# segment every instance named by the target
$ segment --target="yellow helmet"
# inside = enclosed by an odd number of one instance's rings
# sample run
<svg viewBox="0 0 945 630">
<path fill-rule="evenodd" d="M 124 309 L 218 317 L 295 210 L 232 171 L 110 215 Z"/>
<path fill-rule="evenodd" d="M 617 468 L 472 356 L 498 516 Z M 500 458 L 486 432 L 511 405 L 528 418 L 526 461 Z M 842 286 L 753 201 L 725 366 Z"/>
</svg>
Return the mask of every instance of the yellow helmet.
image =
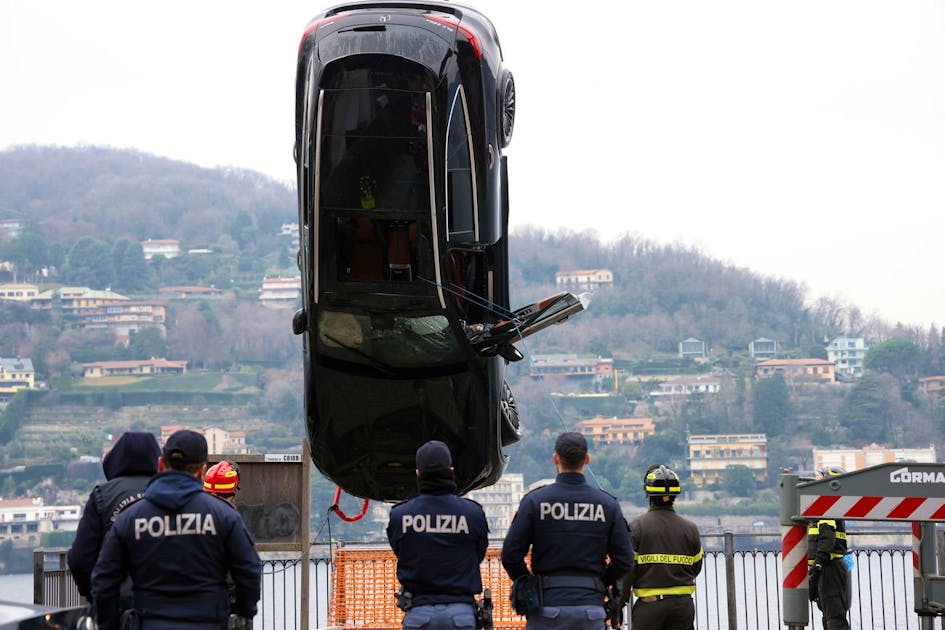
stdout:
<svg viewBox="0 0 945 630">
<path fill-rule="evenodd" d="M 657 465 L 651 467 L 644 476 L 644 489 L 647 496 L 673 496 L 678 495 L 681 491 L 680 481 L 678 475 L 672 470 L 664 465 Z"/>
</svg>

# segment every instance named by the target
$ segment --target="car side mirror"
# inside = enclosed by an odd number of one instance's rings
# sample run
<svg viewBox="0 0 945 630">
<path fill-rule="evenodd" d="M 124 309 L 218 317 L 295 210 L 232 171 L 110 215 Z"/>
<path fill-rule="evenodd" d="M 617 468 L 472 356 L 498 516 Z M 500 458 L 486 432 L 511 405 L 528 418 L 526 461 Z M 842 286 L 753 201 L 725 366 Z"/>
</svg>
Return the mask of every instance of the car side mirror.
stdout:
<svg viewBox="0 0 945 630">
<path fill-rule="evenodd" d="M 292 329 L 294 334 L 297 335 L 301 334 L 306 331 L 308 326 L 306 309 L 299 309 L 294 314 L 292 320 Z"/>
<path fill-rule="evenodd" d="M 508 361 L 511 362 L 516 362 L 524 359 L 524 355 L 512 344 L 506 343 L 498 346 L 497 353 Z"/>
</svg>

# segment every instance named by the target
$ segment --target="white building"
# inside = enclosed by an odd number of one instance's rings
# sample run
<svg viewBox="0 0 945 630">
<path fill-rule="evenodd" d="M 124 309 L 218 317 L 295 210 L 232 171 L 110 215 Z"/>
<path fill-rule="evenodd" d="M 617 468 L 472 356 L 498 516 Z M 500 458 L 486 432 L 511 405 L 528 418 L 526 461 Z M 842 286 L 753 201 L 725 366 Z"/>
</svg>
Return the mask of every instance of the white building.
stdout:
<svg viewBox="0 0 945 630">
<path fill-rule="evenodd" d="M 813 466 L 815 470 L 822 467 L 831 466 L 838 466 L 849 472 L 884 463 L 908 462 L 913 463 L 936 463 L 936 450 L 932 444 L 927 448 L 887 448 L 874 443 L 862 448 L 851 447 L 847 448 L 813 449 Z"/>
<path fill-rule="evenodd" d="M 563 290 L 572 289 L 590 291 L 606 286 L 612 285 L 614 279 L 612 270 L 606 269 L 591 269 L 589 270 L 573 270 L 556 272 L 555 277 L 556 287 Z"/>
<path fill-rule="evenodd" d="M 866 355 L 869 349 L 863 337 L 836 337 L 827 347 L 828 360 L 835 363 L 835 374 L 840 378 L 859 378 L 863 376 Z"/>
<path fill-rule="evenodd" d="M 39 295 L 38 286 L 33 284 L 19 283 L 8 283 L 6 284 L 0 284 L 0 300 L 20 302 L 30 302 Z"/>
<path fill-rule="evenodd" d="M 181 255 L 180 241 L 176 239 L 148 239 L 141 243 L 145 259 L 150 260 L 155 256 L 162 256 L 166 258 L 173 258 Z"/>
<path fill-rule="evenodd" d="M 659 382 L 657 389 L 650 392 L 650 396 L 658 397 L 673 396 L 689 396 L 701 394 L 715 394 L 719 392 L 721 387 L 720 381 L 717 377 L 697 375 L 681 375 L 667 378 L 665 381 Z"/>
<path fill-rule="evenodd" d="M 280 308 L 280 307 L 291 308 L 296 304 L 301 294 L 301 276 L 288 277 L 264 278 L 259 293 L 259 301 L 266 306 Z"/>
<path fill-rule="evenodd" d="M 46 506 L 42 498 L 16 499 L 0 500 L 0 542 L 12 541 L 16 546 L 35 546 L 40 544 L 41 533 L 56 531 L 76 531 L 81 514 L 80 505 Z"/>
<path fill-rule="evenodd" d="M 490 538 L 504 538 L 520 502 L 525 493 L 523 475 L 519 473 L 506 473 L 494 485 L 470 492 L 467 496 L 481 504 L 487 517 L 490 533 Z"/>
</svg>

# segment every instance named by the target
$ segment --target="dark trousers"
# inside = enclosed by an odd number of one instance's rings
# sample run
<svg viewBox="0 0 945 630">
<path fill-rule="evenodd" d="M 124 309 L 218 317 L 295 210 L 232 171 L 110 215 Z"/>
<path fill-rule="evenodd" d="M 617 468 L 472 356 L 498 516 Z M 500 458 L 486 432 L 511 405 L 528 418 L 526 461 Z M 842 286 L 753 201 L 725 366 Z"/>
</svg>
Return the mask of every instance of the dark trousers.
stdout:
<svg viewBox="0 0 945 630">
<path fill-rule="evenodd" d="M 849 630 L 850 626 L 847 619 L 847 615 L 851 605 L 852 597 L 850 574 L 842 559 L 835 559 L 827 563 L 820 573 L 818 589 L 819 595 L 818 606 L 823 614 L 823 623 L 825 630 Z"/>
<path fill-rule="evenodd" d="M 544 606 L 538 612 L 529 614 L 527 618 L 526 630 L 606 630 L 606 614 L 603 607 L 599 605 L 576 605 L 574 606 Z"/>
<path fill-rule="evenodd" d="M 631 616 L 631 629 L 636 630 L 693 630 L 694 626 L 695 611 L 693 598 L 688 595 L 683 596 L 671 596 L 657 601 L 647 602 L 637 599 L 632 607 Z"/>
<path fill-rule="evenodd" d="M 457 603 L 449 604 L 435 604 L 415 606 L 409 609 L 406 613 L 402 623 L 402 628 L 406 630 L 453 630 L 459 628 L 467 628 L 471 630 L 475 630 L 475 610 L 471 604 Z"/>
</svg>

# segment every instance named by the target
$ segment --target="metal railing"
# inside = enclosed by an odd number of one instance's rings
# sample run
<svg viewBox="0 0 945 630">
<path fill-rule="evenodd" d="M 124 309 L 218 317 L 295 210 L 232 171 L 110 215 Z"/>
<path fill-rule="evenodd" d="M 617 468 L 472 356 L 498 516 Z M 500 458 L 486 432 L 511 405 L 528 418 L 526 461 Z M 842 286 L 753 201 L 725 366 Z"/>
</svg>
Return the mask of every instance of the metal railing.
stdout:
<svg viewBox="0 0 945 630">
<path fill-rule="evenodd" d="M 780 534 L 748 534 L 704 534 L 705 558 L 695 594 L 697 630 L 756 630 L 781 628 L 781 571 Z M 876 532 L 848 532 L 857 563 L 852 574 L 853 599 L 850 615 L 851 627 L 872 630 L 886 629 L 925 630 L 914 610 L 913 595 L 912 554 L 908 530 Z M 318 545 L 313 548 L 311 563 L 310 610 L 308 625 L 299 620 L 300 570 L 298 558 L 265 559 L 263 563 L 263 586 L 255 626 L 262 629 L 301 628 L 323 628 L 328 626 L 332 567 L 328 546 Z M 34 555 L 35 603 L 67 607 L 82 604 L 65 563 L 65 550 L 38 550 Z M 820 611 L 812 606 L 810 617 L 812 630 L 823 630 Z M 944 629 L 938 618 L 933 627 Z"/>
</svg>

